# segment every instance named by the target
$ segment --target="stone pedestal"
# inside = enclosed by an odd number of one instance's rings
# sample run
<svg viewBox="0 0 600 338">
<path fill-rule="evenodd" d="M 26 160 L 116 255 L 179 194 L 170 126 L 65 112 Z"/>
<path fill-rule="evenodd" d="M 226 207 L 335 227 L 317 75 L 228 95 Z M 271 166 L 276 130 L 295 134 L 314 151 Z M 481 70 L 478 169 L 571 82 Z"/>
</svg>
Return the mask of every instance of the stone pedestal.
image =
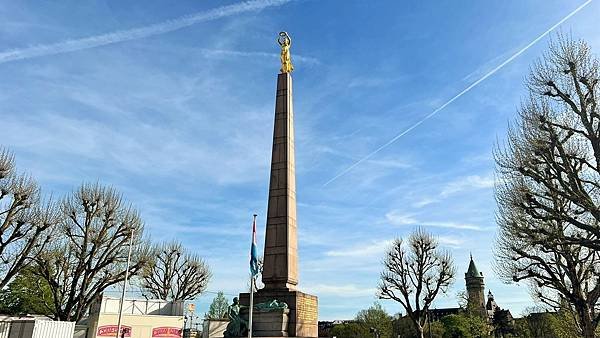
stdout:
<svg viewBox="0 0 600 338">
<path fill-rule="evenodd" d="M 229 320 L 225 319 L 205 319 L 203 325 L 202 334 L 202 338 L 222 338 L 223 334 L 227 327 Z"/>
<path fill-rule="evenodd" d="M 288 305 L 289 309 L 287 328 L 287 336 L 292 337 L 318 337 L 318 300 L 316 296 L 311 295 L 295 290 L 268 290 L 262 289 L 254 293 L 254 303 L 256 304 L 271 301 L 275 299 Z M 249 306 L 249 293 L 242 293 L 240 296 L 240 304 Z M 264 337 L 285 337 L 285 335 L 266 335 L 265 333 Z M 255 310 L 253 317 L 259 312 Z M 253 327 L 255 331 L 257 328 L 254 323 Z M 262 335 L 256 333 L 257 337 Z"/>
<path fill-rule="evenodd" d="M 287 331 L 289 319 L 289 309 L 276 309 L 278 310 L 266 311 L 255 311 L 253 314 L 253 335 L 260 337 L 288 337 L 288 333 Z"/>
</svg>

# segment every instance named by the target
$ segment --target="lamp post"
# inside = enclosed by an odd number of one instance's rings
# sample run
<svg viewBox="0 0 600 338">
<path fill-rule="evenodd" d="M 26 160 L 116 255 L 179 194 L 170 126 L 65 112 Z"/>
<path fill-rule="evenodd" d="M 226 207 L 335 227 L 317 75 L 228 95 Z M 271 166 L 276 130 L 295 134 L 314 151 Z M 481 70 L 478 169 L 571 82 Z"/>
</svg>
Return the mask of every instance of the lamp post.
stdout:
<svg viewBox="0 0 600 338">
<path fill-rule="evenodd" d="M 130 230 L 130 239 L 129 244 L 127 261 L 123 288 L 120 300 L 119 310 L 118 317 L 118 321 L 116 337 L 119 338 L 120 333 L 121 329 L 122 314 L 127 283 L 131 258 L 132 247 L 134 234 L 134 230 L 133 226 Z M 122 337 L 124 337 L 125 332 L 123 332 Z"/>
</svg>

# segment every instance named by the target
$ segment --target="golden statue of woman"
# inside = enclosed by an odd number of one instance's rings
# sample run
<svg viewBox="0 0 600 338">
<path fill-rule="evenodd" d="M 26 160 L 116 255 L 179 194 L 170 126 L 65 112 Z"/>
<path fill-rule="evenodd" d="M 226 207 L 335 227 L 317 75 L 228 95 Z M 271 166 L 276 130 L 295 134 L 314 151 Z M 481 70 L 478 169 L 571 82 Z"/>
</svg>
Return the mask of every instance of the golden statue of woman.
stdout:
<svg viewBox="0 0 600 338">
<path fill-rule="evenodd" d="M 278 42 L 281 47 L 281 52 L 280 56 L 281 62 L 281 73 L 288 73 L 292 72 L 294 68 L 291 61 L 290 46 L 291 48 L 291 39 L 288 33 L 283 31 L 279 33 Z"/>
</svg>

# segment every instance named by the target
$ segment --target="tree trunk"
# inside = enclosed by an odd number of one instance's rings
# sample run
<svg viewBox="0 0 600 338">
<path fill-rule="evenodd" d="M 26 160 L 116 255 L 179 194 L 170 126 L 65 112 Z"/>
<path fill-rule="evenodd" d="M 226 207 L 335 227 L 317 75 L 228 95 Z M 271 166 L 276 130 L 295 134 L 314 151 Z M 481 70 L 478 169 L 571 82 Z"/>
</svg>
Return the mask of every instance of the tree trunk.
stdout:
<svg viewBox="0 0 600 338">
<path fill-rule="evenodd" d="M 593 322 L 589 309 L 586 307 L 579 309 L 579 314 L 582 332 L 584 338 L 596 338 L 596 336 L 595 331 L 596 327 Z"/>
<path fill-rule="evenodd" d="M 594 328 L 591 324 L 592 323 L 582 323 L 583 327 L 583 336 L 586 338 L 596 338 L 596 336 Z M 586 325 L 589 324 L 591 325 Z"/>
<path fill-rule="evenodd" d="M 417 331 L 418 335 L 419 338 L 424 338 L 424 331 L 423 327 L 419 326 Z"/>
</svg>

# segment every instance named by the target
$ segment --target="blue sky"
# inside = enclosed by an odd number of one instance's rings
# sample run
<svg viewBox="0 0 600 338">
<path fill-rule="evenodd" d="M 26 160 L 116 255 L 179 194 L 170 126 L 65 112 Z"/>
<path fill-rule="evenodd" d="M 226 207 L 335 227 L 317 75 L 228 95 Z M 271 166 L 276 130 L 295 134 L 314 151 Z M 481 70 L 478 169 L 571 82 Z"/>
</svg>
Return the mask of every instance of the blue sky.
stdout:
<svg viewBox="0 0 600 338">
<path fill-rule="evenodd" d="M 84 181 L 97 181 L 117 187 L 140 211 L 154 241 L 176 238 L 206 259 L 215 273 L 208 290 L 236 294 L 246 287 L 252 213 L 259 213 L 259 246 L 264 236 L 276 74 L 279 67 L 276 33 L 286 29 L 293 37 L 298 212 L 301 290 L 319 295 L 320 319 L 347 319 L 373 302 L 385 246 L 395 237 L 408 235 L 418 224 L 439 236 L 442 245 L 453 253 L 459 274 L 452 290 L 435 304 L 439 307 L 456 305 L 456 292 L 462 289 L 470 251 L 499 304 L 517 315 L 533 304 L 524 285 L 503 285 L 492 270 L 495 230 L 493 189 L 494 165 L 491 154 L 497 139 L 501 141 L 525 91 L 522 83 L 530 65 L 547 47 L 546 37 L 407 134 L 348 171 L 349 167 L 406 130 L 502 63 L 585 2 L 579 1 L 530 0 L 494 1 L 258 1 L 241 5 L 235 1 L 145 1 L 3 1 L 0 7 L 0 100 L 1 144 L 15 152 L 18 167 L 38 178 L 46 194 L 63 195 Z M 587 40 L 596 52 L 600 49 L 599 2 L 593 1 L 558 28 L 564 32 Z M 206 292 L 197 303 L 203 313 L 214 295 Z M 382 302 L 391 313 L 402 311 L 397 303 Z"/>
</svg>

